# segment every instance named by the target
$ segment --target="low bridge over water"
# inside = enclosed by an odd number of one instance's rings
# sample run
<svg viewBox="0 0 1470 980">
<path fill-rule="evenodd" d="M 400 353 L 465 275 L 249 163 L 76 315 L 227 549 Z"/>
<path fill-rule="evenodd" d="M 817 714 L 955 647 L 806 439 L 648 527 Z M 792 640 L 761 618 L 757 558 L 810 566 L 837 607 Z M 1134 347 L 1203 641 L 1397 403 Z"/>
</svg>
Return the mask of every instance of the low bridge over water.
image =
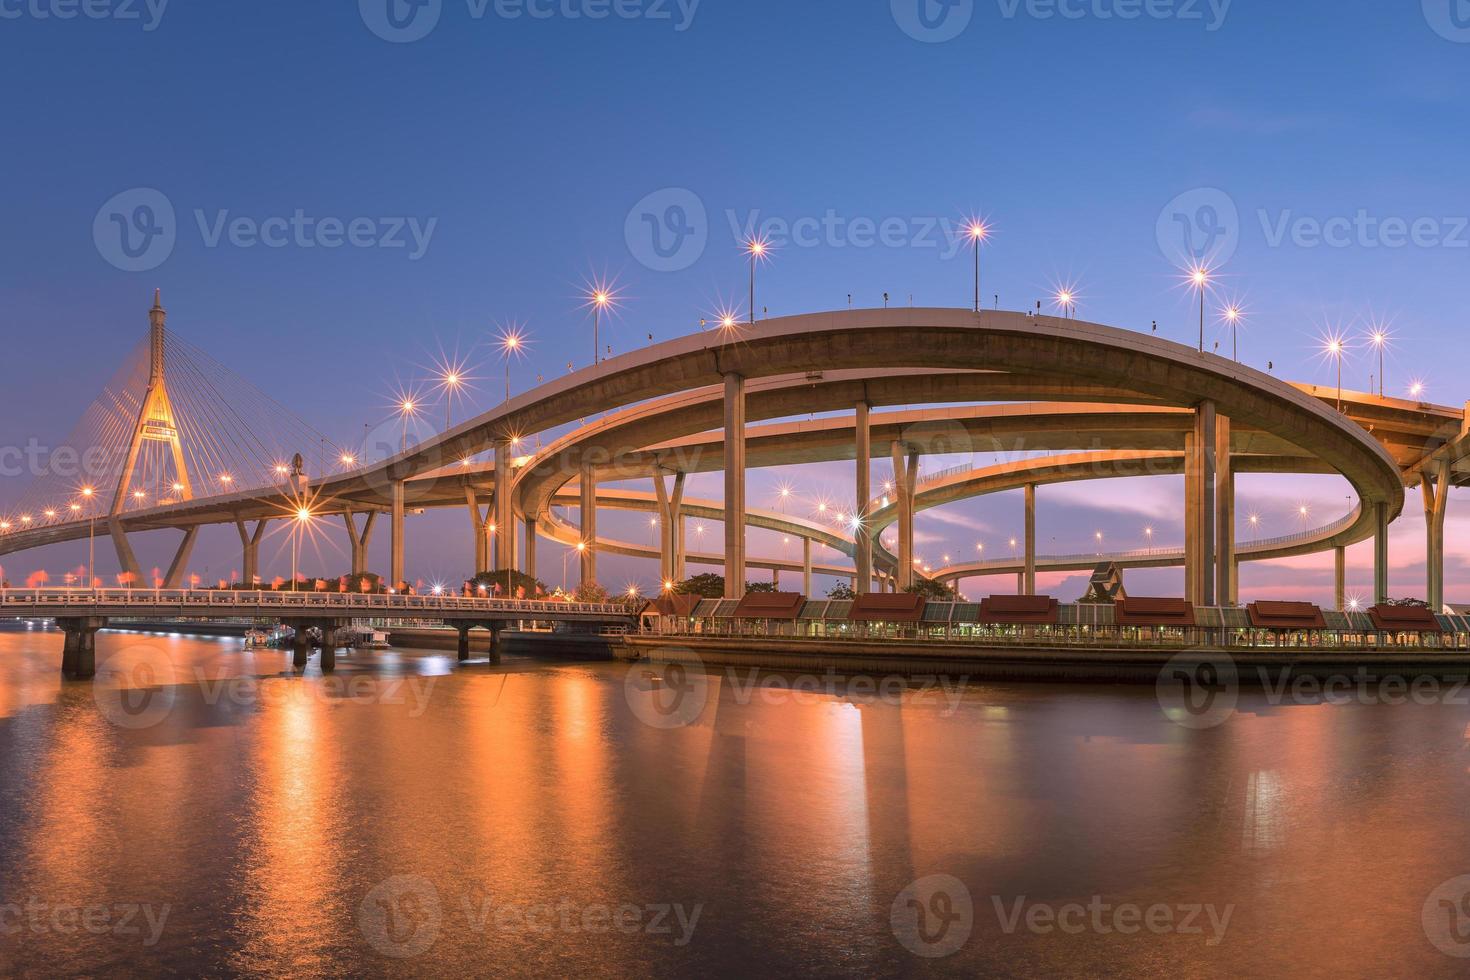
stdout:
<svg viewBox="0 0 1470 980">
<path fill-rule="evenodd" d="M 0 589 L 0 619 L 54 619 L 65 635 L 62 670 L 69 678 L 86 679 L 95 675 L 95 634 L 113 620 L 173 618 L 196 620 L 251 618 L 266 619 L 292 626 L 296 630 L 294 664 L 304 668 L 310 651 L 309 628 L 320 628 L 323 639 L 321 666 L 324 673 L 336 669 L 332 635 L 355 619 L 391 617 L 441 621 L 459 632 L 459 660 L 468 659 L 470 631 L 479 628 L 490 631 L 493 639 L 509 623 L 529 621 L 610 626 L 632 625 L 634 618 L 626 606 L 616 603 L 581 603 L 452 596 L 255 591 L 199 591 L 104 589 Z M 492 638 L 492 660 L 496 655 Z"/>
</svg>

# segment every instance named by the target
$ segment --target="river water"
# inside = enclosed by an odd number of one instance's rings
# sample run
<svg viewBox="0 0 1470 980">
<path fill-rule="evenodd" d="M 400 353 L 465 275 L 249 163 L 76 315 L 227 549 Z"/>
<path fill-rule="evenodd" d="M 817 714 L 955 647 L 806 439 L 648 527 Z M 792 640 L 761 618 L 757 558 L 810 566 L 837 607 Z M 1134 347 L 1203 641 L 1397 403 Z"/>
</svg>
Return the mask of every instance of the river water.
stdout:
<svg viewBox="0 0 1470 980">
<path fill-rule="evenodd" d="M 1253 976 L 1465 976 L 1470 961 L 1470 841 L 1470 706 L 1451 688 L 1402 704 L 1242 691 L 1235 714 L 1208 728 L 1174 723 L 1151 687 L 849 682 L 737 671 L 678 676 L 636 665 L 454 662 L 444 654 L 383 651 L 346 657 L 333 678 L 290 672 L 288 652 L 243 650 L 242 641 L 101 633 L 96 682 L 63 683 L 57 632 L 0 631 L 0 973 L 43 975 L 754 975 Z"/>
</svg>

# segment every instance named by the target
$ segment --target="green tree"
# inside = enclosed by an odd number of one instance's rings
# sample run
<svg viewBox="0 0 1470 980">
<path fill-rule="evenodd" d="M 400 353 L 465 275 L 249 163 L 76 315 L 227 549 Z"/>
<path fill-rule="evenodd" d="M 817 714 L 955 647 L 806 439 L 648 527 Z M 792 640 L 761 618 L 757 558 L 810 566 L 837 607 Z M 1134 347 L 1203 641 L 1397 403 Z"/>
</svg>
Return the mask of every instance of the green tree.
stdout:
<svg viewBox="0 0 1470 980">
<path fill-rule="evenodd" d="M 704 598 L 719 599 L 724 598 L 725 577 L 711 573 L 705 573 L 688 579 L 678 584 L 674 590 L 677 594 L 690 595 L 697 595 Z"/>
<path fill-rule="evenodd" d="M 747 582 L 746 587 L 747 594 L 752 593 L 774 593 L 778 590 L 774 583 L 768 582 Z"/>
<path fill-rule="evenodd" d="M 840 582 L 827 592 L 829 599 L 844 601 L 851 601 L 856 600 L 857 594 L 849 583 L 845 582 Z"/>
<path fill-rule="evenodd" d="M 914 583 L 904 591 L 908 593 L 919 595 L 930 601 L 953 601 L 956 596 L 955 591 L 934 579 L 916 579 Z"/>
<path fill-rule="evenodd" d="M 468 581 L 471 592 L 477 594 L 483 585 L 485 595 L 515 598 L 519 595 L 532 599 L 550 594 L 544 583 L 520 571 L 496 571 L 479 573 Z"/>
<path fill-rule="evenodd" d="M 606 588 L 595 582 L 590 582 L 579 585 L 572 595 L 577 602 L 600 603 L 610 602 L 610 594 Z"/>
</svg>

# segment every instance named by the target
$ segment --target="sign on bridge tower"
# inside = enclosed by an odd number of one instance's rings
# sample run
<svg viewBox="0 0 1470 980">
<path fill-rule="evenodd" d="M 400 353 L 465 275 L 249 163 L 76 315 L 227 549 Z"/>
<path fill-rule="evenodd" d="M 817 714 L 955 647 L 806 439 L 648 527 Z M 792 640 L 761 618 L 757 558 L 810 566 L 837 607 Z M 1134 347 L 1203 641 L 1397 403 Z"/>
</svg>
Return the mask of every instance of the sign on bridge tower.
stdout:
<svg viewBox="0 0 1470 980">
<path fill-rule="evenodd" d="M 121 513 L 129 497 L 132 482 L 145 444 L 155 442 L 166 443 L 174 465 L 173 483 L 178 500 L 191 500 L 193 496 L 192 485 L 186 464 L 178 425 L 168 391 L 165 367 L 165 334 L 166 312 L 161 305 L 161 290 L 156 289 L 154 306 L 150 311 L 150 370 L 148 384 L 135 425 L 118 486 L 112 502 L 111 516 L 116 516 Z"/>
</svg>

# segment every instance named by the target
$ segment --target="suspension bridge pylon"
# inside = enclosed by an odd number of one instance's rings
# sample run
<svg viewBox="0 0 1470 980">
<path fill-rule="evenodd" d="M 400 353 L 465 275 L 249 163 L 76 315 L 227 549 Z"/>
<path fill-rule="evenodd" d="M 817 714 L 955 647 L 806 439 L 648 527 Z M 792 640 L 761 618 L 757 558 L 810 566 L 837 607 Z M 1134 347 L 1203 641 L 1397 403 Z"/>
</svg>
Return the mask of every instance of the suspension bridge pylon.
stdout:
<svg viewBox="0 0 1470 980">
<path fill-rule="evenodd" d="M 181 437 L 168 391 L 165 360 L 165 335 L 166 311 L 161 305 L 161 290 L 156 288 L 154 305 L 150 311 L 150 366 L 149 381 L 135 424 L 117 489 L 113 497 L 110 516 L 115 517 L 122 513 L 141 452 L 147 442 L 167 443 L 174 465 L 174 483 L 177 499 L 187 501 L 193 498 L 192 485 L 185 459 Z"/>
</svg>

